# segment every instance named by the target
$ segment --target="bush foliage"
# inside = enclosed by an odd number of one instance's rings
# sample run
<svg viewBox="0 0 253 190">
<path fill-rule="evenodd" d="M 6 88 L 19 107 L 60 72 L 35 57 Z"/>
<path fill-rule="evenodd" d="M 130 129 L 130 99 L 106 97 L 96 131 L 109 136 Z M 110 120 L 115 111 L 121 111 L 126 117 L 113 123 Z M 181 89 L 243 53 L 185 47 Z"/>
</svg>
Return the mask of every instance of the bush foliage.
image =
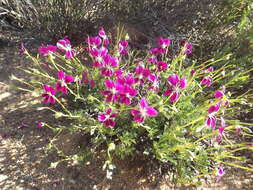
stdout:
<svg viewBox="0 0 253 190">
<path fill-rule="evenodd" d="M 101 150 L 106 162 L 103 167 L 107 172 L 107 177 L 112 178 L 115 167 L 114 159 L 127 159 L 131 157 L 145 157 L 149 160 L 156 160 L 163 164 L 167 164 L 173 173 L 173 181 L 177 183 L 194 184 L 207 175 L 216 175 L 218 181 L 230 166 L 252 171 L 253 170 L 239 164 L 246 159 L 236 154 L 240 151 L 246 149 L 252 150 L 252 145 L 247 142 L 237 142 L 235 136 L 240 135 L 251 136 L 251 130 L 248 128 L 249 124 L 237 119 L 237 115 L 242 112 L 248 112 L 252 108 L 242 109 L 242 105 L 252 106 L 248 99 L 252 94 L 247 92 L 239 96 L 230 91 L 235 81 L 240 80 L 251 70 L 235 71 L 236 75 L 232 72 L 225 72 L 230 69 L 231 53 L 216 59 L 211 59 L 203 63 L 198 63 L 190 58 L 193 48 L 192 44 L 186 41 L 177 41 L 167 38 L 158 38 L 156 47 L 142 51 L 134 49 L 128 42 L 128 35 L 122 36 L 123 32 L 118 29 L 118 35 L 110 38 L 101 27 L 97 36 L 87 38 L 85 47 L 77 50 L 71 46 L 67 37 L 57 42 L 56 46 L 50 45 L 38 47 L 39 56 L 32 56 L 23 46 L 22 51 L 34 64 L 28 69 L 23 69 L 27 74 L 34 76 L 34 80 L 26 81 L 14 77 L 12 78 L 26 84 L 28 88 L 22 89 L 36 94 L 45 105 L 40 109 L 47 109 L 51 110 L 56 119 L 61 118 L 71 119 L 71 123 L 66 126 L 54 126 L 54 123 L 46 123 L 42 121 L 37 125 L 41 127 L 48 127 L 57 133 L 67 130 L 88 135 L 91 143 L 89 149 L 93 155 Z M 83 157 L 78 154 L 70 156 L 69 159 L 79 160 Z M 53 167 L 57 167 L 57 163 L 53 163 Z"/>
</svg>

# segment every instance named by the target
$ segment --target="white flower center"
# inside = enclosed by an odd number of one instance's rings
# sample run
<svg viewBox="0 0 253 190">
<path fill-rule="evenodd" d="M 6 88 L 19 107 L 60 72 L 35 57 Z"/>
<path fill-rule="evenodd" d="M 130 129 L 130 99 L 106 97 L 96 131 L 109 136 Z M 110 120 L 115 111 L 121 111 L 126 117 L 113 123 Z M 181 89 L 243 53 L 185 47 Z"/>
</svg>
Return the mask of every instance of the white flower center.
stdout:
<svg viewBox="0 0 253 190">
<path fill-rule="evenodd" d="M 140 112 L 143 117 L 146 115 L 146 109 L 144 108 L 145 109 L 140 109 Z"/>
<path fill-rule="evenodd" d="M 71 51 L 72 50 L 71 45 L 67 45 L 66 47 L 66 51 Z"/>
<path fill-rule="evenodd" d="M 107 121 L 110 117 L 110 115 L 107 115 L 105 117 Z"/>
<path fill-rule="evenodd" d="M 96 57 L 96 59 L 98 62 L 102 62 L 103 60 L 104 59 L 100 56 Z"/>
<path fill-rule="evenodd" d="M 115 88 L 112 88 L 112 94 L 116 94 L 117 92 Z"/>
</svg>

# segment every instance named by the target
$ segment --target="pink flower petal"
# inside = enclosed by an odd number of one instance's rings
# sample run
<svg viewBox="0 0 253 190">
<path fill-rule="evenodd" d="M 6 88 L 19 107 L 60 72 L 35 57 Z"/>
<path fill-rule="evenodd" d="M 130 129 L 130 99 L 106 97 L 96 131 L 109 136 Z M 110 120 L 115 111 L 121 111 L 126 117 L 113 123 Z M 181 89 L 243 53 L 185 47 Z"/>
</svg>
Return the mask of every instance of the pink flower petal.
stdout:
<svg viewBox="0 0 253 190">
<path fill-rule="evenodd" d="M 213 67 L 209 67 L 207 70 L 207 72 L 213 72 L 214 70 L 214 68 Z"/>
<path fill-rule="evenodd" d="M 58 74 L 58 79 L 63 80 L 64 80 L 65 75 L 63 71 L 59 71 Z"/>
<path fill-rule="evenodd" d="M 42 86 L 45 91 L 46 92 L 50 92 L 50 86 L 46 84 L 45 84 Z"/>
<path fill-rule="evenodd" d="M 114 57 L 113 56 L 110 60 L 111 66 L 113 67 L 117 67 L 119 65 L 119 61 L 118 58 Z"/>
<path fill-rule="evenodd" d="M 113 120 L 109 119 L 104 122 L 104 123 L 106 127 L 111 127 L 109 126 L 114 127 L 116 124 Z"/>
<path fill-rule="evenodd" d="M 223 97 L 224 95 L 223 91 L 219 90 L 217 90 L 216 92 L 215 90 L 214 97 L 218 99 L 224 98 Z"/>
<path fill-rule="evenodd" d="M 150 117 L 154 117 L 158 115 L 158 112 L 152 107 L 147 107 L 146 110 L 146 115 Z"/>
<path fill-rule="evenodd" d="M 50 87 L 50 92 L 52 95 L 56 95 L 56 92 L 54 88 L 52 87 Z"/>
<path fill-rule="evenodd" d="M 99 32 L 98 33 L 101 38 L 106 39 L 107 38 L 104 28 L 100 28 Z"/>
<path fill-rule="evenodd" d="M 116 69 L 114 73 L 115 75 L 115 76 L 119 78 L 120 77 L 123 75 L 123 71 L 121 69 L 117 69 L 117 71 Z"/>
<path fill-rule="evenodd" d="M 76 54 L 74 50 L 69 50 L 65 52 L 65 56 L 68 60 L 69 59 L 73 58 Z"/>
<path fill-rule="evenodd" d="M 182 89 L 186 88 L 187 82 L 186 78 L 182 78 L 180 81 L 180 86 L 178 86 Z"/>
<path fill-rule="evenodd" d="M 56 91 L 61 91 L 62 86 L 60 81 L 57 81 L 55 87 L 56 85 Z"/>
<path fill-rule="evenodd" d="M 217 103 L 216 105 L 211 105 L 208 110 L 208 112 L 209 114 L 214 113 L 219 111 L 220 107 Z"/>
<path fill-rule="evenodd" d="M 64 40 L 59 40 L 57 43 L 57 47 L 62 50 L 66 51 L 66 47 L 71 44 L 68 42 L 70 41 L 66 40 L 62 39 Z"/>
<path fill-rule="evenodd" d="M 49 102 L 52 104 L 55 104 L 55 100 L 51 95 L 49 98 Z"/>
<path fill-rule="evenodd" d="M 212 83 L 213 79 L 210 77 L 204 77 L 201 82 L 202 85 L 207 85 L 205 86 L 210 87 Z"/>
<path fill-rule="evenodd" d="M 176 74 L 175 74 L 171 75 L 171 76 L 167 78 L 168 82 L 171 86 L 176 86 L 177 84 L 177 82 L 178 84 L 180 79 L 179 76 Z"/>
<path fill-rule="evenodd" d="M 50 96 L 47 94 L 42 95 L 44 98 L 43 103 L 47 103 L 45 104 L 49 103 L 49 100 Z"/>
<path fill-rule="evenodd" d="M 44 46 L 41 46 L 38 48 L 38 52 L 41 54 L 45 55 L 49 53 L 48 49 Z"/>
<path fill-rule="evenodd" d="M 95 82 L 94 80 L 90 80 L 89 83 L 91 87 L 94 87 L 96 83 Z"/>
<path fill-rule="evenodd" d="M 109 115 L 112 113 L 112 110 L 113 109 L 109 108 L 106 110 L 106 114 Z"/>
<path fill-rule="evenodd" d="M 139 123 L 142 123 L 144 121 L 144 117 L 140 115 L 135 115 L 133 119 L 135 121 Z"/>
<path fill-rule="evenodd" d="M 220 136 L 224 135 L 223 134 L 223 132 L 225 128 L 222 127 L 218 129 L 219 135 Z"/>
<path fill-rule="evenodd" d="M 146 99 L 147 98 L 142 98 L 140 101 L 140 108 L 142 109 L 146 109 L 144 108 L 148 107 L 148 103 Z"/>
<path fill-rule="evenodd" d="M 132 116 L 134 116 L 140 114 L 140 111 L 135 109 L 132 109 L 131 112 Z"/>
<path fill-rule="evenodd" d="M 51 52 L 55 52 L 57 50 L 57 46 L 49 45 L 47 45 L 47 49 Z"/>
<path fill-rule="evenodd" d="M 222 166 L 218 168 L 217 171 L 217 176 L 222 177 L 225 173 L 223 167 Z"/>
<path fill-rule="evenodd" d="M 170 98 L 170 102 L 172 103 L 177 101 L 179 99 L 180 95 L 178 92 L 173 92 Z"/>
<path fill-rule="evenodd" d="M 42 122 L 38 122 L 37 125 L 39 127 L 43 127 L 45 124 Z"/>
<path fill-rule="evenodd" d="M 115 83 L 111 80 L 105 80 L 105 84 L 106 88 L 113 89 L 111 88 L 115 87 Z"/>
<path fill-rule="evenodd" d="M 99 114 L 98 117 L 98 119 L 100 122 L 104 122 L 106 119 L 106 115 L 104 114 Z"/>
<path fill-rule="evenodd" d="M 206 119 L 205 125 L 209 128 L 210 127 L 214 129 L 215 129 L 216 125 L 216 117 L 214 116 L 208 116 L 207 121 Z"/>
<path fill-rule="evenodd" d="M 66 75 L 68 76 L 65 76 L 65 83 L 69 83 L 74 82 L 74 77 L 70 75 Z"/>
<path fill-rule="evenodd" d="M 62 86 L 61 90 L 63 94 L 67 94 L 68 92 L 67 87 L 66 86 Z"/>
<path fill-rule="evenodd" d="M 110 117 L 111 118 L 117 117 L 119 115 L 116 113 L 112 113 Z"/>
<path fill-rule="evenodd" d="M 172 89 L 168 89 L 162 94 L 165 96 L 170 96 L 172 92 Z"/>
<path fill-rule="evenodd" d="M 104 40 L 104 45 L 107 46 L 108 46 L 110 42 L 108 38 L 107 38 L 105 39 Z"/>
<path fill-rule="evenodd" d="M 122 41 L 121 41 L 118 43 L 124 47 L 127 47 L 128 45 L 128 41 L 124 40 Z"/>
</svg>

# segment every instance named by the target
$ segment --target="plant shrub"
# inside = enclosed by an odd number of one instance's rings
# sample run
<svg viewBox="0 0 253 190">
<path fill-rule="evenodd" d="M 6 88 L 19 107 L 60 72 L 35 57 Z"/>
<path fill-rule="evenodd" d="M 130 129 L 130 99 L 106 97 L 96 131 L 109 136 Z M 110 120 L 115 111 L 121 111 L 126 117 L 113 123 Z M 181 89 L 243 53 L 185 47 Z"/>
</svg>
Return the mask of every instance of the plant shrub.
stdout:
<svg viewBox="0 0 253 190">
<path fill-rule="evenodd" d="M 240 165 L 245 159 L 235 154 L 240 151 L 246 149 L 252 150 L 252 145 L 247 142 L 238 142 L 233 138 L 237 135 L 251 135 L 249 124 L 236 119 L 237 113 L 249 111 L 241 109 L 241 104 L 253 105 L 248 102 L 249 93 L 236 97 L 230 90 L 231 81 L 236 80 L 237 75 L 225 72 L 229 66 L 230 54 L 224 56 L 216 60 L 212 59 L 198 65 L 188 57 L 193 51 L 193 45 L 187 41 L 177 42 L 165 37 L 157 39 L 157 46 L 148 50 L 138 51 L 130 47 L 126 36 L 117 35 L 115 42 L 110 40 L 102 27 L 97 36 L 87 38 L 83 49 L 77 51 L 71 45 L 67 37 L 58 41 L 56 45 L 49 45 L 38 47 L 39 55 L 35 57 L 29 54 L 23 46 L 22 52 L 35 63 L 29 68 L 23 70 L 28 74 L 34 76 L 34 80 L 26 81 L 13 77 L 15 79 L 26 84 L 28 88 L 22 90 L 35 92 L 45 106 L 41 109 L 50 109 L 57 119 L 62 118 L 71 119 L 73 122 L 67 126 L 53 126 L 53 123 L 39 123 L 39 127 L 48 127 L 57 132 L 63 129 L 89 135 L 89 139 L 92 144 L 89 151 L 94 153 L 102 149 L 106 160 L 103 167 L 106 171 L 108 178 L 112 178 L 115 167 L 114 162 L 116 158 L 124 159 L 144 155 L 153 160 L 157 160 L 162 164 L 169 164 L 173 174 L 174 183 L 193 184 L 197 183 L 204 177 L 210 175 L 216 175 L 218 181 L 230 166 L 253 171 L 252 169 Z M 79 160 L 78 154 L 67 158 Z M 223 63 L 219 67 L 213 66 L 218 63 Z M 52 164 L 53 168 L 57 166 L 57 162 Z"/>
</svg>

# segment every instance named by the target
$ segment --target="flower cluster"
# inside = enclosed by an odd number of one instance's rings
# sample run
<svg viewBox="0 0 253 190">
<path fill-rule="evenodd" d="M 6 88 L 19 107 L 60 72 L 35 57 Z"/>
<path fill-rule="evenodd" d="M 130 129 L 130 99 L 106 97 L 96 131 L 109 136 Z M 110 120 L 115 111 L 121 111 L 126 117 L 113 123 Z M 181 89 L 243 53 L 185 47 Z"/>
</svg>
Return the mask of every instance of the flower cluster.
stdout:
<svg viewBox="0 0 253 190">
<path fill-rule="evenodd" d="M 88 45 L 88 51 L 93 60 L 92 66 L 100 70 L 100 74 L 106 77 L 110 77 L 110 79 L 105 79 L 104 82 L 105 90 L 102 90 L 101 94 L 105 97 L 106 102 L 118 103 L 132 106 L 133 100 L 139 102 L 139 109 L 132 109 L 131 112 L 134 121 L 141 123 L 145 120 L 146 116 L 153 117 L 159 114 L 154 108 L 148 106 L 146 98 L 139 99 L 139 97 L 143 91 L 152 90 L 157 93 L 159 92 L 162 77 L 160 76 L 162 72 L 166 72 L 169 67 L 169 64 L 159 59 L 160 55 L 164 54 L 168 52 L 168 48 L 171 44 L 171 40 L 167 38 L 160 38 L 158 41 L 158 47 L 150 49 L 151 57 L 147 60 L 149 63 L 138 61 L 134 69 L 127 72 L 124 71 L 125 64 L 122 63 L 122 57 L 128 53 L 127 48 L 129 43 L 125 40 L 118 43 L 120 57 L 113 57 L 109 52 L 108 47 L 109 43 L 104 43 L 103 40 L 107 34 L 102 30 L 103 35 L 100 34 L 94 37 L 89 37 L 86 41 Z M 181 78 L 176 74 L 172 74 L 167 80 L 170 86 L 163 94 L 165 96 L 169 96 L 171 104 L 179 99 L 181 90 L 186 88 L 187 81 L 186 77 Z"/>
<path fill-rule="evenodd" d="M 224 108 L 229 104 L 228 100 L 222 98 L 226 98 L 224 93 L 225 89 L 222 90 L 218 90 L 214 92 L 214 98 L 218 100 L 218 101 L 215 105 L 211 105 L 208 110 L 208 116 L 205 122 L 205 125 L 209 128 L 215 129 L 217 124 L 217 116 L 216 116 L 221 109 L 222 108 Z M 221 142 L 222 140 L 224 130 L 226 126 L 226 123 L 223 116 L 222 116 L 220 118 L 220 126 L 218 129 L 218 135 L 215 140 L 217 142 Z M 225 111 L 224 109 L 222 110 L 222 114 L 224 115 Z"/>
</svg>

